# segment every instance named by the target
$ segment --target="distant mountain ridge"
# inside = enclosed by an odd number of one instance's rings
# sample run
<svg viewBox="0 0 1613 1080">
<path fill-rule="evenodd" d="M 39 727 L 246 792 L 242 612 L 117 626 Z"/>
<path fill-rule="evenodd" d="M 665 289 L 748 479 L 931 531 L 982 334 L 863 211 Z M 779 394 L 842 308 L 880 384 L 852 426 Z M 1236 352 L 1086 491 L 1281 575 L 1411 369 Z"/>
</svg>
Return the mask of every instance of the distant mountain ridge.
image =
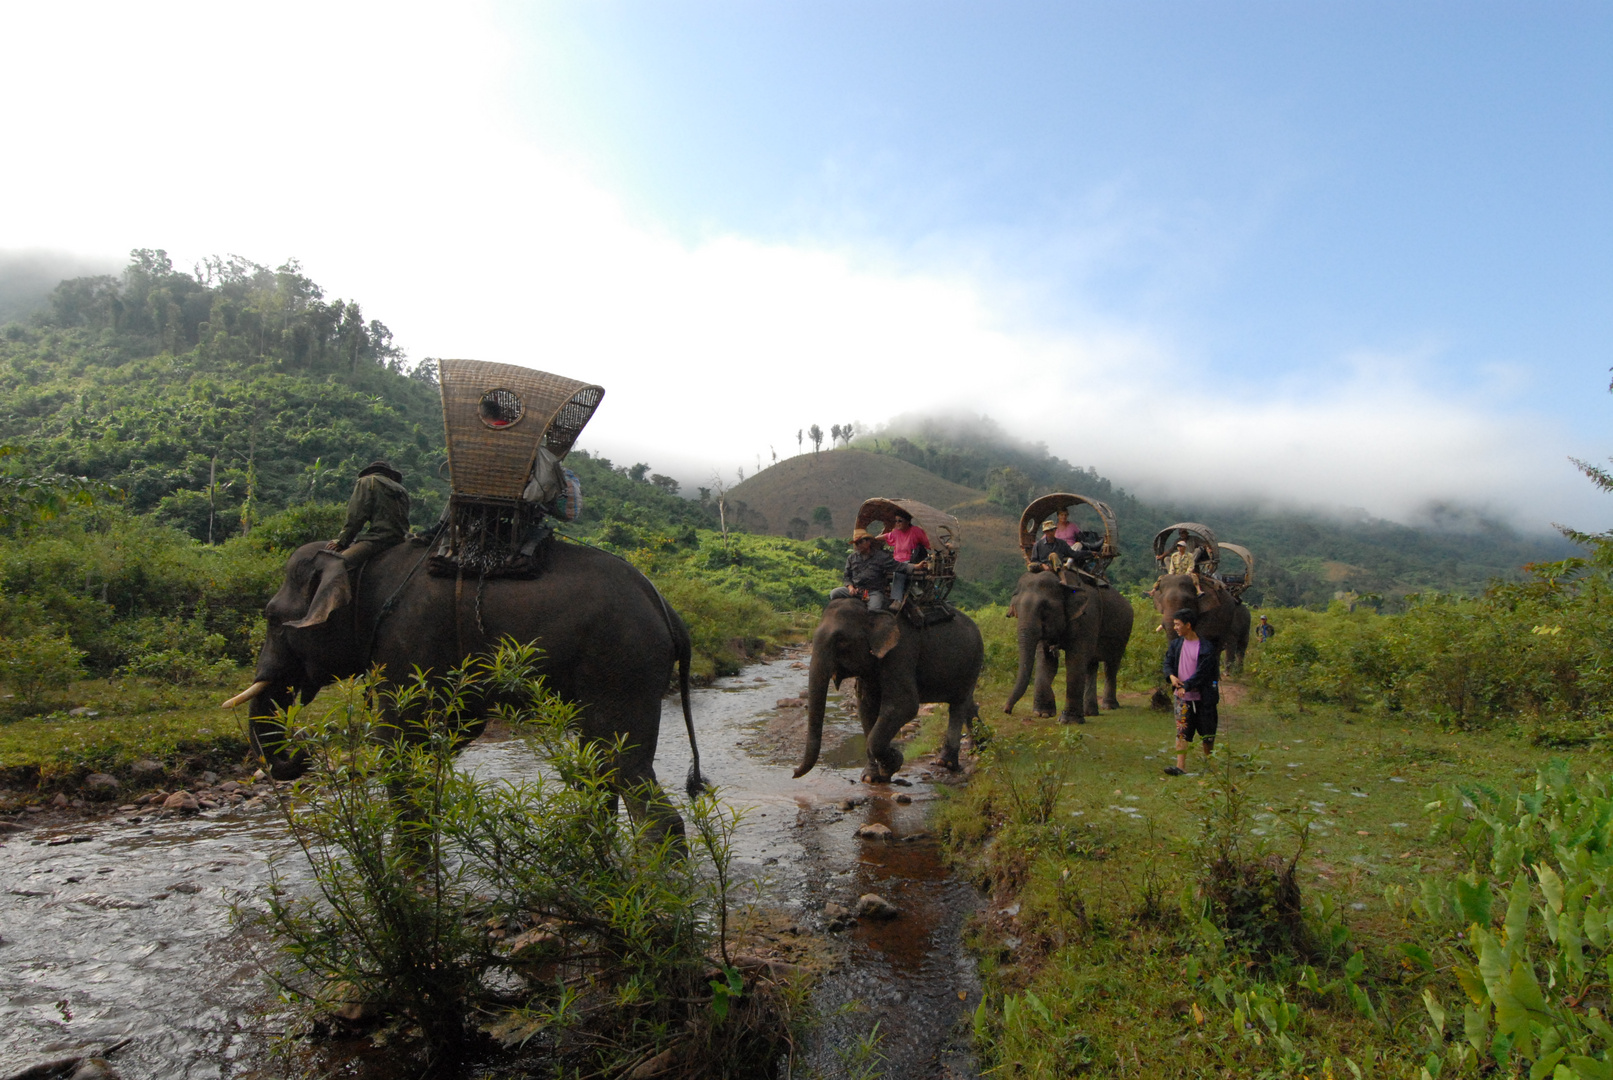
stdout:
<svg viewBox="0 0 1613 1080">
<path fill-rule="evenodd" d="M 1255 555 L 1257 585 L 1249 595 L 1255 603 L 1323 605 L 1335 598 L 1380 597 L 1392 604 L 1409 593 L 1432 591 L 1476 593 L 1495 578 L 1517 578 L 1524 563 L 1562 558 L 1575 549 L 1565 540 L 1523 537 L 1496 524 L 1459 536 L 1372 519 L 1344 522 L 1296 512 L 1214 504 L 1212 488 L 1202 503 L 1146 503 L 1089 468 L 1081 468 L 1011 438 L 988 419 L 904 417 L 844 448 L 792 457 L 747 479 L 728 494 L 759 514 L 747 527 L 787 536 L 819 506 L 828 507 L 835 535 L 848 536 L 856 507 L 868 496 L 915 497 L 965 520 L 965 552 L 959 575 L 1002 593 L 1023 566 L 1014 532 L 1019 513 L 1032 497 L 1054 491 L 1076 492 L 1108 503 L 1116 513 L 1122 554 L 1111 567 L 1111 578 L 1123 585 L 1146 585 L 1156 574 L 1150 543 L 1158 531 L 1180 521 L 1203 521 L 1223 540 L 1249 547 Z M 821 535 L 823 529 L 813 525 L 807 535 Z"/>
</svg>

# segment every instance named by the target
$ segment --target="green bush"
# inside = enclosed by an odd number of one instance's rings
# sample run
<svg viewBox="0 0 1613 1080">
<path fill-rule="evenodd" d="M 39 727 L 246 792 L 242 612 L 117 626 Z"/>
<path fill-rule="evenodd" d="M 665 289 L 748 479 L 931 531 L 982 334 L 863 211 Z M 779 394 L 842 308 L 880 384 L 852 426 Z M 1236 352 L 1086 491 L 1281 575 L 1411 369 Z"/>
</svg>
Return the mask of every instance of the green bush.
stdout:
<svg viewBox="0 0 1613 1080">
<path fill-rule="evenodd" d="M 670 805 L 633 823 L 618 813 L 611 760 L 623 747 L 583 742 L 572 729 L 576 711 L 550 694 L 534 676 L 535 650 L 506 645 L 495 656 L 434 685 L 418 680 L 397 690 L 387 705 L 411 719 L 385 739 L 374 686 L 357 680 L 339 685 L 335 705 L 321 717 L 293 711 L 294 741 L 310 755 L 312 767 L 285 805 L 285 820 L 313 874 L 316 888 L 302 891 L 280 881 L 263 896 L 262 921 L 283 950 L 282 986 L 317 1013 L 357 1001 L 418 1027 L 438 1050 L 464 1042 L 479 1028 L 506 1044 L 552 1050 L 559 1074 L 616 1075 L 674 1045 L 714 1076 L 756 1075 L 777 1055 L 783 1030 L 762 993 L 727 962 L 730 841 L 738 816 L 708 795 L 682 806 L 693 834 L 664 830 Z M 452 764 L 469 722 L 466 702 L 491 689 L 522 703 L 501 713 L 548 765 L 541 780 L 520 784 L 479 780 Z"/>
<path fill-rule="evenodd" d="M 65 692 L 72 682 L 83 674 L 82 663 L 84 653 L 75 647 L 66 635 L 39 633 L 19 638 L 0 638 L 0 683 L 11 688 L 18 709 L 33 713 L 52 694 Z"/>
</svg>

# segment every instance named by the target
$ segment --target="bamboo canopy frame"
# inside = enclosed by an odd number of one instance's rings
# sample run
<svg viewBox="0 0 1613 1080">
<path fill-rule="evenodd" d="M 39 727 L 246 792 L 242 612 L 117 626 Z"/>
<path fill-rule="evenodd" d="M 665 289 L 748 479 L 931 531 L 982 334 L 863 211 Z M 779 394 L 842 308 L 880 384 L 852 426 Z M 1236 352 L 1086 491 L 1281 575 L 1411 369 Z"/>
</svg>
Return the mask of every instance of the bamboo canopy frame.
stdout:
<svg viewBox="0 0 1613 1080">
<path fill-rule="evenodd" d="M 1174 536 L 1180 531 L 1184 531 L 1200 540 L 1210 555 L 1202 567 L 1204 573 L 1213 573 L 1219 565 L 1219 545 L 1212 530 L 1208 526 L 1194 522 L 1180 522 L 1164 528 L 1155 537 L 1153 543 L 1153 551 L 1156 561 L 1162 563 L 1167 553 L 1174 544 Z"/>
<path fill-rule="evenodd" d="M 569 451 L 605 395 L 602 387 L 525 367 L 463 359 L 442 359 L 438 366 L 452 490 L 457 499 L 514 503 L 519 499 L 532 473 L 539 447 L 544 446 L 559 459 Z"/>
<path fill-rule="evenodd" d="M 879 521 L 886 533 L 894 526 L 897 510 L 905 511 L 916 525 L 924 531 L 931 541 L 931 553 L 926 572 L 914 582 L 910 592 L 920 600 L 945 600 L 955 580 L 955 562 L 961 543 L 960 521 L 951 515 L 916 500 L 875 497 L 864 501 L 858 511 L 855 528 L 866 529 L 871 522 Z"/>
<path fill-rule="evenodd" d="M 1222 582 L 1236 599 L 1255 582 L 1255 560 L 1249 549 L 1240 545 L 1222 541 L 1217 545 L 1220 550 L 1229 551 L 1238 556 L 1244 562 L 1244 580 L 1240 582 Z"/>
<path fill-rule="evenodd" d="M 1021 516 L 1018 527 L 1018 539 L 1027 564 L 1031 563 L 1031 552 L 1040 534 L 1040 523 L 1049 516 L 1075 505 L 1089 506 L 1097 513 L 1104 527 L 1104 539 L 1102 545 L 1094 554 L 1095 558 L 1091 566 L 1092 572 L 1102 576 L 1111 561 L 1119 555 L 1117 522 L 1112 509 L 1105 503 L 1080 494 L 1068 493 L 1052 493 L 1038 497 L 1027 506 Z"/>
</svg>

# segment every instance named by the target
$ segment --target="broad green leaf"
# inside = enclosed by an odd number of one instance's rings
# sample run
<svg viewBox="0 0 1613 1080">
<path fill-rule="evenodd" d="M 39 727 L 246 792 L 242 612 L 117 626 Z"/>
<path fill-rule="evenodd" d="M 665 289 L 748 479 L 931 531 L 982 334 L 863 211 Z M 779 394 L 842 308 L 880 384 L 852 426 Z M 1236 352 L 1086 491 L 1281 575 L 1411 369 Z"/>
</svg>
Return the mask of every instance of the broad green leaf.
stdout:
<svg viewBox="0 0 1613 1080">
<path fill-rule="evenodd" d="M 1487 926 L 1490 922 L 1492 897 L 1488 882 L 1481 879 L 1476 885 L 1458 877 L 1454 883 L 1456 904 L 1464 921 Z"/>
<path fill-rule="evenodd" d="M 1530 885 L 1527 875 L 1520 873 L 1514 881 L 1509 897 L 1507 912 L 1504 923 L 1507 949 L 1510 955 L 1517 955 L 1522 946 L 1526 932 L 1530 907 Z"/>
<path fill-rule="evenodd" d="M 1563 908 L 1563 898 L 1564 886 L 1560 876 L 1548 865 L 1542 864 L 1535 867 L 1536 873 L 1547 902 L 1554 913 L 1560 913 Z"/>
<path fill-rule="evenodd" d="M 1443 1034 L 1447 1017 L 1445 1011 L 1430 987 L 1424 989 L 1423 996 L 1425 1007 L 1434 1023 L 1437 1031 Z"/>
<path fill-rule="evenodd" d="M 1613 1063 L 1599 1060 L 1581 1055 L 1570 1055 L 1567 1060 L 1577 1080 L 1613 1080 Z"/>
<path fill-rule="evenodd" d="M 1345 966 L 1345 975 L 1352 980 L 1356 979 L 1363 973 L 1365 965 L 1365 958 L 1364 951 L 1358 951 L 1351 955 Z"/>
<path fill-rule="evenodd" d="M 1424 947 L 1411 943 L 1403 943 L 1399 947 L 1404 956 L 1426 971 L 1431 972 L 1435 969 L 1435 964 L 1429 951 Z"/>
<path fill-rule="evenodd" d="M 1482 1011 L 1469 1006 L 1464 1008 L 1464 1034 L 1467 1041 L 1478 1054 L 1486 1053 L 1488 1029 L 1487 1009 Z"/>
<path fill-rule="evenodd" d="M 1554 1072 L 1555 1066 L 1565 1056 L 1566 1050 L 1559 1048 L 1536 1059 L 1529 1073 L 1530 1080 L 1542 1080 Z"/>
</svg>

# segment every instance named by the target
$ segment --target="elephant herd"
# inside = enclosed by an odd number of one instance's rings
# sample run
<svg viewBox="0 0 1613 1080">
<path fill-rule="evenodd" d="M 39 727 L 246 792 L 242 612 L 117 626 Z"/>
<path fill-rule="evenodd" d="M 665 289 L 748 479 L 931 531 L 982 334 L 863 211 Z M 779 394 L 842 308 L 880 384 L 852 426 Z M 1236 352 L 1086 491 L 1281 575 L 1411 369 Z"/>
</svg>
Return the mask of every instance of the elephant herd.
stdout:
<svg viewBox="0 0 1613 1080">
<path fill-rule="evenodd" d="M 702 784 L 689 699 L 690 636 L 685 624 L 646 578 L 627 561 L 592 547 L 557 542 L 544 549 L 542 570 L 532 579 L 492 578 L 469 590 L 458 580 L 418 573 L 421 550 L 403 543 L 372 559 L 361 576 L 350 607 L 313 627 L 298 627 L 330 560 L 318 558 L 319 544 L 304 545 L 289 558 L 281 586 L 266 607 L 267 632 L 251 687 L 225 704 L 249 703 L 248 728 L 254 750 L 277 780 L 297 777 L 308 765 L 286 734 L 286 711 L 296 700 L 307 704 L 326 684 L 380 667 L 384 673 L 447 672 L 508 638 L 540 647 L 547 684 L 562 698 L 578 706 L 582 736 L 606 742 L 621 737 L 627 748 L 615 762 L 620 791 L 634 815 L 661 815 L 670 829 L 681 825 L 657 791 L 654 765 L 664 693 L 676 674 L 693 761 L 686 785 L 692 794 Z M 856 710 L 867 739 L 866 781 L 887 783 L 904 763 L 894 738 L 924 703 L 945 702 L 950 719 L 939 763 L 957 769 L 963 726 L 979 713 L 974 694 L 985 653 L 980 630 L 964 613 L 925 627 L 887 612 L 871 611 L 858 599 L 831 600 L 812 638 L 806 743 L 796 777 L 812 770 L 819 756 L 828 688 L 854 677 Z M 1040 717 L 1055 713 L 1053 679 L 1065 654 L 1064 722 L 1098 714 L 1097 668 L 1106 669 L 1102 705 L 1117 709 L 1115 681 L 1133 626 L 1132 606 L 1115 588 L 1045 572 L 1028 572 L 1019 579 L 1009 610 L 1018 621 L 1019 668 L 1005 711 L 1012 711 L 1034 676 L 1033 712 Z M 1208 604 L 1203 633 L 1226 638 L 1242 605 L 1195 594 L 1191 577 L 1165 577 L 1155 595 L 1160 612 Z"/>
</svg>

